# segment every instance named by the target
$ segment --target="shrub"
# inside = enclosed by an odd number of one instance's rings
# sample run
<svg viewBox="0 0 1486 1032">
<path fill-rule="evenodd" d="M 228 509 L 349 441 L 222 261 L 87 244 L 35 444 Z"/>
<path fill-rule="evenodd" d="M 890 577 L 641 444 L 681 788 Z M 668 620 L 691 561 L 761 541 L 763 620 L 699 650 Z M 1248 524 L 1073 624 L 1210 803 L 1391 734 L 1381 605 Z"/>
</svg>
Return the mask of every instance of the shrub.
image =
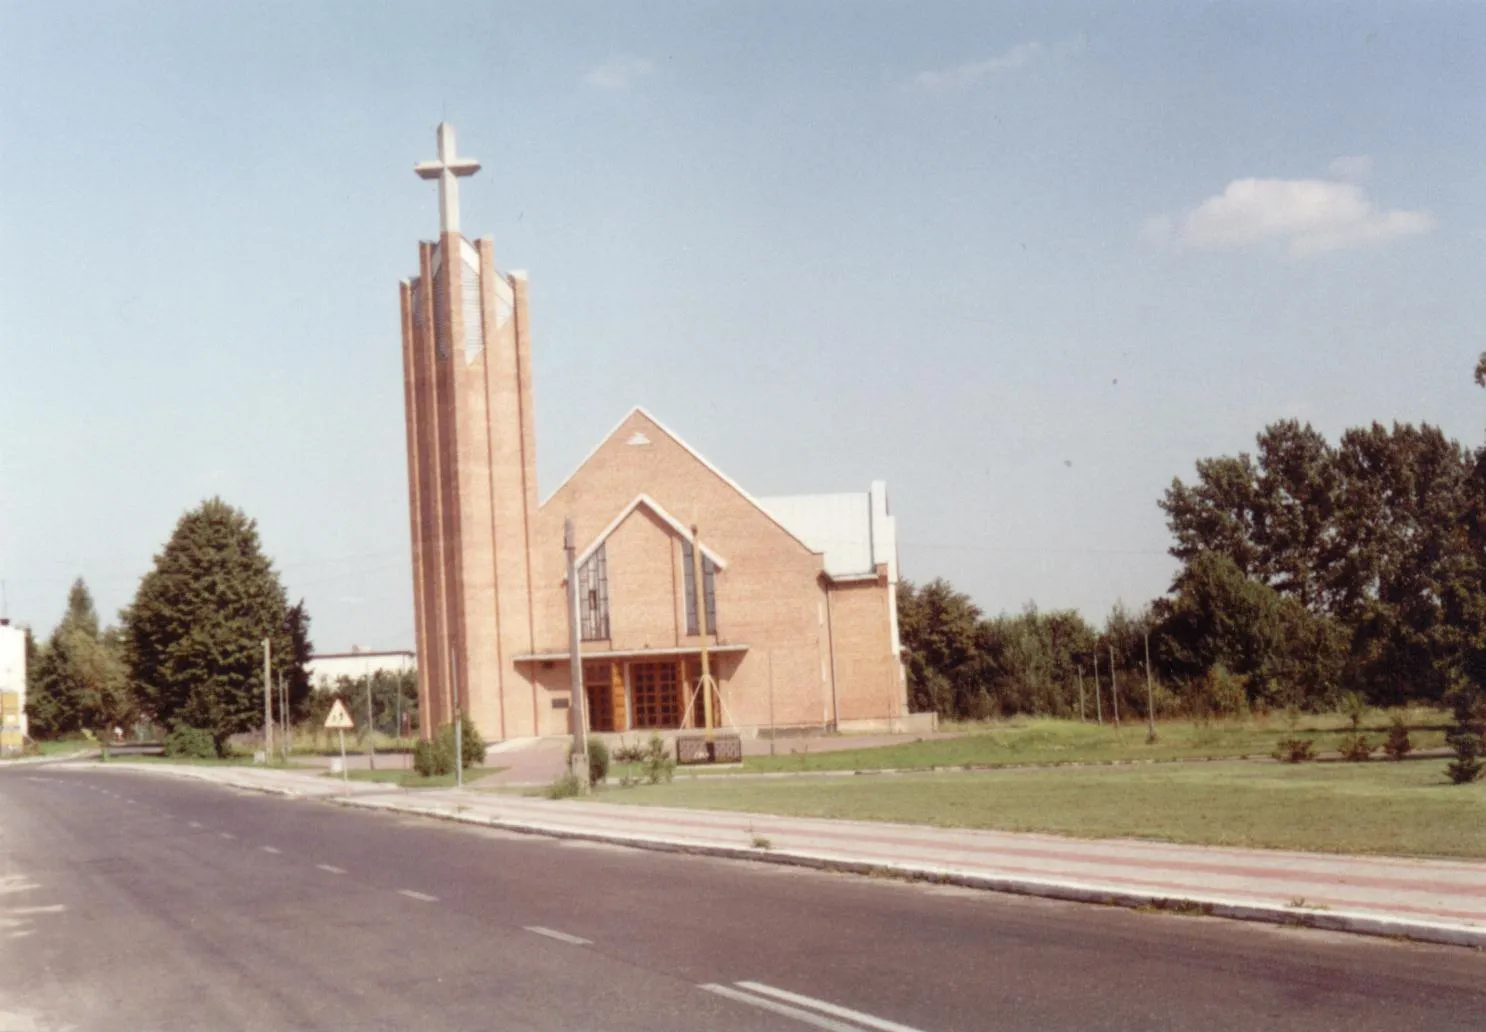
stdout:
<svg viewBox="0 0 1486 1032">
<path fill-rule="evenodd" d="M 413 756 L 413 766 L 416 773 L 423 777 L 433 777 L 437 771 L 437 766 L 434 743 L 421 739 L 415 744 Z"/>
<path fill-rule="evenodd" d="M 658 734 L 653 734 L 644 751 L 641 766 L 642 774 L 648 784 L 657 784 L 662 781 L 671 782 L 674 773 L 675 761 L 671 758 L 668 745 Z"/>
<path fill-rule="evenodd" d="M 569 770 L 553 781 L 543 792 L 547 799 L 559 799 L 575 797 L 580 793 L 581 786 L 578 777 Z"/>
<path fill-rule="evenodd" d="M 1447 773 L 1453 783 L 1467 784 L 1481 777 L 1486 764 L 1483 760 L 1486 755 L 1486 691 L 1474 684 L 1467 683 L 1459 686 L 1451 693 L 1455 718 L 1455 723 L 1445 738 L 1457 757 L 1447 766 Z"/>
<path fill-rule="evenodd" d="M 1193 713 L 1208 716 L 1246 716 L 1249 710 L 1248 691 L 1248 677 L 1232 674 L 1223 664 L 1215 664 L 1193 686 L 1193 694 L 1188 704 Z"/>
<path fill-rule="evenodd" d="M 1402 713 L 1395 713 L 1391 719 L 1388 736 L 1383 746 L 1384 751 L 1391 761 L 1401 761 L 1413 748 L 1410 738 L 1408 725 L 1406 719 Z"/>
<path fill-rule="evenodd" d="M 1343 739 L 1340 748 L 1341 755 L 1347 762 L 1364 762 L 1368 760 L 1375 748 L 1362 734 L 1352 734 Z"/>
<path fill-rule="evenodd" d="M 590 785 L 598 785 L 603 783 L 608 777 L 610 766 L 610 753 L 605 743 L 601 739 L 589 739 L 588 746 L 588 773 Z"/>
<path fill-rule="evenodd" d="M 1360 730 L 1360 726 L 1368 711 L 1368 707 L 1365 697 L 1359 692 L 1354 690 L 1342 693 L 1338 701 L 1338 709 L 1349 721 L 1353 735 L 1358 737 Z"/>
<path fill-rule="evenodd" d="M 217 745 L 212 733 L 206 730 L 178 724 L 166 737 L 164 744 L 166 757 L 178 758 L 214 759 L 219 757 Z"/>
<path fill-rule="evenodd" d="M 1299 737 L 1293 734 L 1279 741 L 1274 757 L 1282 762 L 1293 763 L 1309 762 L 1315 760 L 1314 745 L 1314 740 Z"/>
<path fill-rule="evenodd" d="M 448 775 L 454 772 L 456 750 L 453 722 L 440 727 L 431 742 L 419 740 L 414 749 L 414 769 L 424 777 Z M 465 769 L 476 766 L 484 760 L 485 744 L 469 715 L 462 713 L 459 743 Z"/>
</svg>

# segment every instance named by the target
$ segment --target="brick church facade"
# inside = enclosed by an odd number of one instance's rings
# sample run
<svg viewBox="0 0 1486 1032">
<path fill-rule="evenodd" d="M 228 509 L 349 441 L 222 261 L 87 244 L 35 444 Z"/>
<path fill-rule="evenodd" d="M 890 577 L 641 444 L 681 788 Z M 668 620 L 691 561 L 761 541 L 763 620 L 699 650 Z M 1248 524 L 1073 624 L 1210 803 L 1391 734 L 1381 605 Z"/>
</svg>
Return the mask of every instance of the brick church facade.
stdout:
<svg viewBox="0 0 1486 1032">
<path fill-rule="evenodd" d="M 547 500 L 538 503 L 527 282 L 524 273 L 498 271 L 490 238 L 468 241 L 458 230 L 457 181 L 479 165 L 455 156 L 452 129 L 439 126 L 440 159 L 417 167 L 420 176 L 439 180 L 443 215 L 439 240 L 420 244 L 417 276 L 400 284 L 416 638 L 423 733 L 449 720 L 457 701 L 489 740 L 570 733 L 572 713 L 564 521 L 574 523 L 586 714 L 592 731 L 700 728 L 705 710 L 698 688 L 704 628 L 718 724 L 748 733 L 763 728 L 901 729 L 909 725 L 896 610 L 897 559 L 894 522 L 882 483 L 858 493 L 755 499 L 642 408 L 633 409 Z"/>
</svg>

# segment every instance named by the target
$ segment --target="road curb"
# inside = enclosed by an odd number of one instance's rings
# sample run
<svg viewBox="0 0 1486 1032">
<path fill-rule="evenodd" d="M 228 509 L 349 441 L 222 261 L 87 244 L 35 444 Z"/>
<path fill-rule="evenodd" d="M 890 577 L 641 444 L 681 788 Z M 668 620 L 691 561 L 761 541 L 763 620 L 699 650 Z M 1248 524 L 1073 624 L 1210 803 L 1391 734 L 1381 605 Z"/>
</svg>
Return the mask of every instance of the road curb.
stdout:
<svg viewBox="0 0 1486 1032">
<path fill-rule="evenodd" d="M 1304 907 L 1285 907 L 1214 897 L 1176 896 L 1060 881 L 977 874 L 920 864 L 856 861 L 802 851 L 737 847 L 695 841 L 583 831 L 484 815 L 413 807 L 393 802 L 345 797 L 325 797 L 335 805 L 396 812 L 550 838 L 595 842 L 656 851 L 785 865 L 839 873 L 892 878 L 1058 900 L 1263 923 L 1486 950 L 1486 928 L 1391 917 L 1378 914 Z"/>
</svg>

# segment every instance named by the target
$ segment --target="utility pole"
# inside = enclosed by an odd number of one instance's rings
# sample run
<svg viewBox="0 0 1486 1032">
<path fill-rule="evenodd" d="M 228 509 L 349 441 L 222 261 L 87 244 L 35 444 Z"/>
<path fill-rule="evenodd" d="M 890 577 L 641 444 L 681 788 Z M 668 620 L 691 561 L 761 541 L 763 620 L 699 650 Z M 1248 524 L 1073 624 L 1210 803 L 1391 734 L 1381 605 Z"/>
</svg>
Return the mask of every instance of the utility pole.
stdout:
<svg viewBox="0 0 1486 1032">
<path fill-rule="evenodd" d="M 395 714 L 394 737 L 398 749 L 402 750 L 401 740 L 402 736 L 402 724 L 401 707 L 403 682 L 399 679 L 396 684 L 395 701 Z M 405 761 L 408 756 L 404 752 Z"/>
<path fill-rule="evenodd" d="M 706 610 L 704 564 L 697 525 L 691 526 L 692 536 L 694 597 L 699 636 L 700 658 L 700 688 L 703 695 L 704 729 L 705 741 L 712 743 L 715 724 L 712 699 L 714 683 L 710 673 L 707 637 L 709 633 Z"/>
<path fill-rule="evenodd" d="M 264 731 L 265 737 L 264 761 L 266 766 L 272 764 L 273 748 L 272 688 L 271 677 L 271 640 L 265 637 L 263 644 Z"/>
<path fill-rule="evenodd" d="M 285 764 L 289 762 L 292 753 L 291 730 L 291 724 L 288 692 L 284 675 L 281 671 L 278 678 L 279 688 L 282 740 L 282 750 Z"/>
<path fill-rule="evenodd" d="M 1109 648 L 1111 683 L 1111 690 L 1114 724 L 1117 730 L 1120 726 L 1117 690 L 1117 676 L 1114 652 L 1112 644 Z"/>
<path fill-rule="evenodd" d="M 463 755 L 462 748 L 462 715 L 461 698 L 457 683 L 457 662 L 452 652 L 451 646 L 450 665 L 451 681 L 454 703 L 453 713 L 455 784 L 455 788 L 462 788 Z"/>
<path fill-rule="evenodd" d="M 1099 725 L 1103 727 L 1102 710 L 1102 691 L 1100 685 L 1098 671 L 1098 652 L 1096 643 L 1093 655 L 1093 672 L 1094 688 L 1096 703 L 1096 718 Z"/>
<path fill-rule="evenodd" d="M 1154 718 L 1154 709 L 1152 675 L 1150 662 L 1149 633 L 1147 629 L 1144 637 L 1146 676 L 1148 692 L 1148 731 L 1147 744 L 1153 744 L 1158 740 Z"/>
<path fill-rule="evenodd" d="M 581 630 L 576 562 L 576 549 L 572 519 L 567 518 L 564 525 L 564 539 L 568 592 L 570 690 L 570 715 L 573 727 L 572 772 L 577 779 L 582 793 L 587 794 L 590 788 L 587 732 L 586 699 L 584 694 L 581 649 Z"/>
<path fill-rule="evenodd" d="M 1079 698 L 1079 707 L 1080 723 L 1086 722 L 1085 705 L 1085 694 L 1082 676 L 1082 668 L 1079 664 L 1077 671 Z"/>
<path fill-rule="evenodd" d="M 375 732 L 372 685 L 374 674 L 368 672 L 367 679 L 367 734 L 369 769 L 375 771 L 375 753 L 374 736 Z"/>
</svg>

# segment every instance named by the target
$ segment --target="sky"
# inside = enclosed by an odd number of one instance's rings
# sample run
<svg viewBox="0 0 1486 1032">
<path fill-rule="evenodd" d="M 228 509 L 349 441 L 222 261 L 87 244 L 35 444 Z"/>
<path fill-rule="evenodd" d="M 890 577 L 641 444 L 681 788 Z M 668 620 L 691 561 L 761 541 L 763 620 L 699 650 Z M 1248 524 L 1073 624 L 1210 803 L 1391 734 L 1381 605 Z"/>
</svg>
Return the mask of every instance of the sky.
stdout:
<svg viewBox="0 0 1486 1032">
<path fill-rule="evenodd" d="M 1486 395 L 1470 379 L 1486 337 L 1486 5 L 1463 3 L 587 3 L 0 3 L 0 569 L 9 617 L 47 634 L 80 575 L 113 620 L 185 511 L 216 494 L 252 515 L 292 600 L 306 599 L 318 650 L 413 647 L 397 281 L 416 271 L 417 241 L 437 235 L 437 188 L 412 174 L 445 118 L 484 170 L 460 185 L 465 234 L 493 237 L 499 266 L 530 272 L 539 491 L 543 499 L 633 405 L 643 405 L 756 496 L 856 490 L 887 480 L 907 579 L 947 578 L 989 613 L 1074 607 L 1098 622 L 1118 600 L 1137 608 L 1167 590 L 1175 567 L 1158 499 L 1201 458 L 1247 450 L 1266 423 L 1295 417 L 1329 436 L 1372 421 L 1430 421 L 1472 448 L 1486 441 Z"/>
</svg>

